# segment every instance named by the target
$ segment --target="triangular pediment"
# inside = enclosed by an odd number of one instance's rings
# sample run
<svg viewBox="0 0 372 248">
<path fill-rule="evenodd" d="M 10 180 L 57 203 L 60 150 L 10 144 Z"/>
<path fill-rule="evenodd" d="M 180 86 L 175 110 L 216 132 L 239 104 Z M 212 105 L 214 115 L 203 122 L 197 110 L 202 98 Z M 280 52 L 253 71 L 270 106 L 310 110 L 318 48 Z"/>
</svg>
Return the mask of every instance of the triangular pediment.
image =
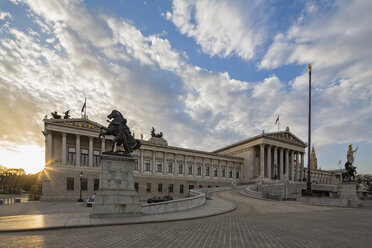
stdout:
<svg viewBox="0 0 372 248">
<path fill-rule="evenodd" d="M 266 134 L 265 136 L 271 138 L 287 142 L 303 146 L 307 146 L 305 142 L 304 142 L 292 133 L 289 131 L 285 131 L 281 132 L 275 132 Z"/>
<path fill-rule="evenodd" d="M 82 118 L 78 118 L 80 119 L 48 119 L 44 121 L 51 124 L 59 125 L 57 126 L 73 127 L 87 129 L 99 132 L 101 127 L 103 127 L 101 124 L 94 122 L 88 119 Z"/>
</svg>

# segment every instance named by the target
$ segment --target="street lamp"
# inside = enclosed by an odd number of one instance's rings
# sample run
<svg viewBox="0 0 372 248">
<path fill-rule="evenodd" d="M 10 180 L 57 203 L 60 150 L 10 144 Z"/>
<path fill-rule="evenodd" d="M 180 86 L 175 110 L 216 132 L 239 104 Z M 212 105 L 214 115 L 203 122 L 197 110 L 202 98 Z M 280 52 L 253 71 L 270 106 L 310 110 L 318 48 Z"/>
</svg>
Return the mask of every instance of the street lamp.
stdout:
<svg viewBox="0 0 372 248">
<path fill-rule="evenodd" d="M 82 186 L 83 174 L 81 170 L 80 175 L 80 199 L 79 197 L 78 202 L 83 202 L 82 195 Z"/>
</svg>

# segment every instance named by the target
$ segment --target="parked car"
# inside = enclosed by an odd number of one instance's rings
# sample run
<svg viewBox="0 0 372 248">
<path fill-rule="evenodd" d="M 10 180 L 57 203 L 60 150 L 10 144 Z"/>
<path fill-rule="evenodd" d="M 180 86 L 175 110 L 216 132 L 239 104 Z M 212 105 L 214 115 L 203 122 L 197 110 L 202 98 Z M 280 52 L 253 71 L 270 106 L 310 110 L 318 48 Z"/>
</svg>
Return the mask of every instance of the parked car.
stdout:
<svg viewBox="0 0 372 248">
<path fill-rule="evenodd" d="M 173 197 L 171 195 L 167 195 L 163 197 L 167 200 L 173 200 Z"/>
<path fill-rule="evenodd" d="M 96 193 L 93 194 L 87 199 L 86 204 L 87 207 L 92 207 L 94 203 L 94 198 L 95 200 Z"/>
<path fill-rule="evenodd" d="M 166 201 L 168 200 L 164 197 L 160 196 L 154 196 L 156 197 L 149 198 L 147 201 L 147 203 L 153 203 Z"/>
</svg>

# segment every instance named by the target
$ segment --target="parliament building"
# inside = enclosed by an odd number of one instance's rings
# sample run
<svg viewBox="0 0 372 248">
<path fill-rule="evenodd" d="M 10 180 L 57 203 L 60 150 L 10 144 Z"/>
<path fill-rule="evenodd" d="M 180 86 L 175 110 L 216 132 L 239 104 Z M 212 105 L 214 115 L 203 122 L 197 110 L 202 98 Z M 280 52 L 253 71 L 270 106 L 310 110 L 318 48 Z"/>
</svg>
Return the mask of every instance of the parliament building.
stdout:
<svg viewBox="0 0 372 248">
<path fill-rule="evenodd" d="M 135 188 L 142 200 L 152 197 L 170 194 L 176 197 L 187 197 L 190 189 L 231 186 L 249 183 L 258 180 L 283 180 L 304 181 L 306 177 L 304 165 L 304 159 L 306 144 L 287 129 L 283 131 L 261 134 L 211 152 L 169 146 L 165 139 L 153 137 L 148 140 L 141 140 L 142 146 L 131 154 L 136 158 L 135 177 Z M 84 199 L 99 189 L 100 154 L 112 147 L 112 137 L 108 136 L 104 139 L 98 139 L 101 125 L 86 118 L 64 119 L 50 119 L 44 118 L 45 149 L 46 163 L 42 178 L 42 201 L 62 201 L 79 199 L 80 189 Z M 320 183 L 330 183 L 333 173 L 316 169 L 312 171 L 312 179 Z"/>
</svg>

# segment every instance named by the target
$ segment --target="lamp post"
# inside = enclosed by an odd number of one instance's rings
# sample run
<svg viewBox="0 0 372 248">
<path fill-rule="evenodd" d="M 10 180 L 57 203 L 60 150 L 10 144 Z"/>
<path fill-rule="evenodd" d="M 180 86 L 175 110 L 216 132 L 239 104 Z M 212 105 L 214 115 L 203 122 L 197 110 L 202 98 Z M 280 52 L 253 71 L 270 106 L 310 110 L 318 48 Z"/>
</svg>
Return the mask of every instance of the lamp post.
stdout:
<svg viewBox="0 0 372 248">
<path fill-rule="evenodd" d="M 312 195 L 311 184 L 311 169 L 310 156 L 311 138 L 311 75 L 312 67 L 310 63 L 309 66 L 309 104 L 308 123 L 308 167 L 307 174 L 308 172 L 307 178 L 306 196 L 310 196 Z"/>
<path fill-rule="evenodd" d="M 79 197 L 78 202 L 83 202 L 82 195 L 82 186 L 83 174 L 81 170 L 80 175 L 80 199 Z"/>
</svg>

